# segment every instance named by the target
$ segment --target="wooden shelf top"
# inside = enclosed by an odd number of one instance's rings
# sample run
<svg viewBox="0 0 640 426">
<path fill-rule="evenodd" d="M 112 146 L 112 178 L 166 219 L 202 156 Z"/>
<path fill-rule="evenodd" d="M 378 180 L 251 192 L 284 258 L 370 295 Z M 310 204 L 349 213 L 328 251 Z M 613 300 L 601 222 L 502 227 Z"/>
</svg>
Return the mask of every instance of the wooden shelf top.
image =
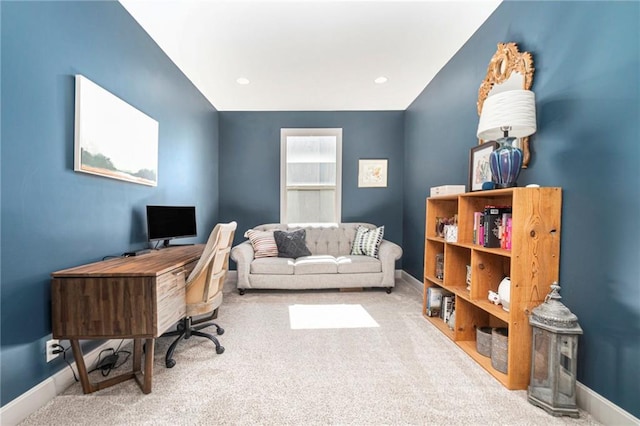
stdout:
<svg viewBox="0 0 640 426">
<path fill-rule="evenodd" d="M 517 187 L 509 188 L 489 190 L 469 192 L 451 195 L 445 195 L 430 197 L 427 199 L 440 200 L 455 200 L 461 197 L 486 197 L 507 196 L 519 192 L 533 191 L 540 190 L 560 190 L 563 188 L 557 187 L 541 187 L 537 188 Z"/>
</svg>

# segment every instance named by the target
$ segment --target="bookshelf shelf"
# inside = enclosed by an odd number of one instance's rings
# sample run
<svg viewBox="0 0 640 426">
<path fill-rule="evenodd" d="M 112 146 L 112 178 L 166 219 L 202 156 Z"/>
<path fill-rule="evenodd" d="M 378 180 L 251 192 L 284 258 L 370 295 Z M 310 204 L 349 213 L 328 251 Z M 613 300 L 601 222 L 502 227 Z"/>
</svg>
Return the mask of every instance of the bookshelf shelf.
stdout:
<svg viewBox="0 0 640 426">
<path fill-rule="evenodd" d="M 484 311 L 506 323 L 510 322 L 509 321 L 509 312 L 504 310 L 501 306 L 496 305 L 491 302 L 487 300 L 474 300 L 473 303 L 474 304 Z"/>
<path fill-rule="evenodd" d="M 432 276 L 426 276 L 425 279 L 431 281 L 436 284 L 442 287 L 443 285 L 443 281 L 431 275 Z"/>
<path fill-rule="evenodd" d="M 464 286 L 445 286 L 444 288 L 448 291 L 461 298 L 468 301 L 471 301 L 470 294 L 469 290 L 467 290 L 466 285 Z"/>
<path fill-rule="evenodd" d="M 423 315 L 508 389 L 526 389 L 529 381 L 531 357 L 531 330 L 527 320 L 529 312 L 542 302 L 549 291 L 551 283 L 558 280 L 559 264 L 562 192 L 560 188 L 511 188 L 426 198 L 426 210 Z M 489 248 L 474 243 L 474 213 L 484 210 L 485 206 L 510 206 L 512 216 L 511 249 Z M 492 367 L 490 358 L 482 355 L 476 351 L 476 329 L 483 326 L 498 327 L 507 327 L 509 332 L 507 352 L 507 373 L 502 373 Z M 455 296 L 455 330 L 451 330 L 441 317 L 427 317 L 428 287 L 437 287 Z M 505 311 L 502 306 L 493 304 L 487 297 L 490 290 L 497 293 L 499 284 L 506 275 L 511 278 L 510 311 Z M 458 242 L 447 242 L 437 234 L 436 224 L 439 218 L 450 218 L 456 215 L 458 219 Z M 443 255 L 443 280 L 436 277 L 436 254 Z M 471 272 L 471 284 L 468 290 L 466 280 L 467 264 Z"/>
<path fill-rule="evenodd" d="M 428 241 L 432 241 L 438 243 L 444 244 L 445 241 L 444 238 L 440 237 L 427 237 L 426 240 Z"/>
<path fill-rule="evenodd" d="M 477 352 L 476 348 L 476 344 L 475 340 L 469 340 L 465 341 L 457 341 L 458 346 L 462 348 L 464 352 L 468 354 L 472 358 L 505 386 L 508 387 L 508 375 L 501 372 L 493 368 L 491 364 L 491 359 Z"/>
<path fill-rule="evenodd" d="M 425 319 L 426 318 L 442 332 L 446 335 L 453 340 L 455 340 L 454 337 L 454 331 L 449 328 L 448 326 L 441 318 L 437 317 L 430 317 L 425 315 Z"/>
<path fill-rule="evenodd" d="M 488 248 L 481 246 L 477 244 L 469 243 L 449 243 L 449 244 L 460 247 L 464 247 L 470 249 L 480 252 L 484 252 L 498 255 L 506 257 L 511 257 L 511 252 L 512 251 L 498 248 Z"/>
</svg>

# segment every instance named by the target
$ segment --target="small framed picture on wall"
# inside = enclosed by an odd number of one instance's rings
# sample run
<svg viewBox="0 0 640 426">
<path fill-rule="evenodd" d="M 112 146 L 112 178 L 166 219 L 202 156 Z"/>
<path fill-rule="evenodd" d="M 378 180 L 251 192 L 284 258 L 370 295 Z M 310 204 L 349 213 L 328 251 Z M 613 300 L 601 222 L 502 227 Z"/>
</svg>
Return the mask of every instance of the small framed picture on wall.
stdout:
<svg viewBox="0 0 640 426">
<path fill-rule="evenodd" d="M 492 182 L 492 176 L 490 166 L 490 154 L 498 147 L 498 143 L 494 141 L 490 141 L 476 146 L 470 150 L 469 165 L 469 191 L 475 191 L 482 190 L 482 187 L 485 182 Z"/>
<path fill-rule="evenodd" d="M 359 159 L 358 187 L 387 187 L 387 171 L 388 159 Z"/>
</svg>

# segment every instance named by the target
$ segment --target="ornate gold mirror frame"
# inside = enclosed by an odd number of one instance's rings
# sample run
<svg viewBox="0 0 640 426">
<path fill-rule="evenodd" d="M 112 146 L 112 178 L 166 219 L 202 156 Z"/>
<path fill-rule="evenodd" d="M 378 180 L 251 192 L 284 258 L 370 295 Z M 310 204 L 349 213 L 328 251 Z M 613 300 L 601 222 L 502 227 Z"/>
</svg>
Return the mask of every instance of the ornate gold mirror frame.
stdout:
<svg viewBox="0 0 640 426">
<path fill-rule="evenodd" d="M 519 52 L 517 45 L 513 43 L 498 43 L 496 52 L 489 63 L 487 74 L 479 89 L 477 107 L 478 115 L 481 115 L 483 104 L 487 97 L 507 90 L 522 89 L 529 90 L 532 84 L 534 69 L 532 55 L 528 52 Z M 529 142 L 529 137 L 520 138 L 520 147 L 523 152 L 523 168 L 527 167 L 530 159 Z M 479 140 L 479 145 L 485 141 Z"/>
</svg>

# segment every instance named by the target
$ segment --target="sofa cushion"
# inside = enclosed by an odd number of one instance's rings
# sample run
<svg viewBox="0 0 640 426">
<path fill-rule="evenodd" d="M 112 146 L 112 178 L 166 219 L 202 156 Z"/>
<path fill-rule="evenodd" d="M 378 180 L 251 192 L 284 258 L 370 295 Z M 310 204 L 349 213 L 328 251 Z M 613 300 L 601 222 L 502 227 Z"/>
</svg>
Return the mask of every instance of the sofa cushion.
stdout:
<svg viewBox="0 0 640 426">
<path fill-rule="evenodd" d="M 254 250 L 254 258 L 271 257 L 278 257 L 278 248 L 272 231 L 262 231 L 251 229 L 246 232 L 244 236 L 250 240 Z"/>
<path fill-rule="evenodd" d="M 351 255 L 360 255 L 371 256 L 378 259 L 379 246 L 383 238 L 384 232 L 384 226 L 373 229 L 368 229 L 360 225 L 356 231 L 352 248 Z"/>
<path fill-rule="evenodd" d="M 278 257 L 292 258 L 295 259 L 304 256 L 310 256 L 311 253 L 307 247 L 305 241 L 306 233 L 304 229 L 299 229 L 294 231 L 288 232 L 279 230 L 275 230 L 273 233 L 278 250 Z"/>
<path fill-rule="evenodd" d="M 335 257 L 328 255 L 314 255 L 312 256 L 301 257 L 295 260 L 295 275 L 320 274 L 337 273 L 337 262 Z"/>
<path fill-rule="evenodd" d="M 367 223 L 344 223 L 329 225 L 325 224 L 321 225 L 306 226 L 302 227 L 298 225 L 290 226 L 286 224 L 277 223 L 259 225 L 252 229 L 263 231 L 270 231 L 272 232 L 276 230 L 291 231 L 298 229 L 305 229 L 306 233 L 306 246 L 313 255 L 331 255 L 335 257 L 350 255 L 356 231 L 360 225 L 368 229 L 376 229 L 375 225 Z"/>
<path fill-rule="evenodd" d="M 343 274 L 358 273 L 375 273 L 382 272 L 382 264 L 379 260 L 369 256 L 351 255 L 349 256 L 342 256 L 337 258 L 338 272 Z"/>
<path fill-rule="evenodd" d="M 250 273 L 253 274 L 280 275 L 294 275 L 294 260 L 289 258 L 270 257 L 254 259 L 251 263 L 250 268 Z"/>
</svg>

